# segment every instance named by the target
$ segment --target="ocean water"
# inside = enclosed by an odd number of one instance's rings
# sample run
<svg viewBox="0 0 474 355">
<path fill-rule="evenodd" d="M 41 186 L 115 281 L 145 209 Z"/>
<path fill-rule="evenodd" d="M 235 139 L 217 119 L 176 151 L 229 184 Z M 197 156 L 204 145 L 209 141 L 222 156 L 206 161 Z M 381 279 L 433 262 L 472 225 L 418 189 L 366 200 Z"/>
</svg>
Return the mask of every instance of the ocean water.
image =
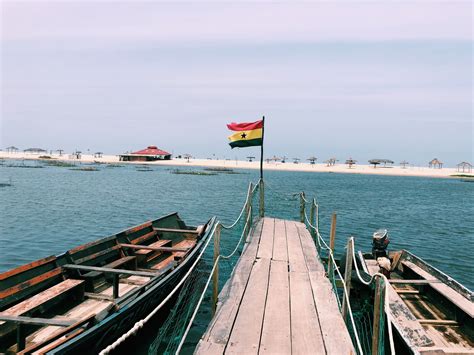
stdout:
<svg viewBox="0 0 474 355">
<path fill-rule="evenodd" d="M 225 223 L 230 223 L 236 218 L 245 199 L 248 183 L 258 181 L 258 170 L 234 170 L 240 174 L 220 174 L 211 176 L 175 175 L 169 167 L 152 166 L 150 171 L 137 171 L 136 165 L 113 168 L 98 165 L 99 171 L 74 171 L 67 168 L 49 167 L 38 169 L 7 167 L 12 161 L 0 166 L 0 183 L 11 179 L 13 186 L 0 188 L 0 272 L 39 258 L 60 253 L 75 246 L 116 233 L 126 228 L 177 210 L 183 220 L 190 225 L 202 224 L 215 215 Z M 315 195 L 320 205 L 320 226 L 323 238 L 329 235 L 331 212 L 336 211 L 338 216 L 336 244 L 337 254 L 342 255 L 347 238 L 352 235 L 356 237 L 356 249 L 369 250 L 372 232 L 381 227 L 389 229 L 392 249 L 406 248 L 473 290 L 474 286 L 472 250 L 474 246 L 474 184 L 452 179 L 444 179 L 343 174 L 265 171 L 266 191 L 266 215 L 298 220 L 299 210 L 298 192 L 305 191 L 308 198 Z M 236 233 L 222 241 L 223 246 L 234 246 L 239 235 Z M 184 167 L 179 169 L 202 170 Z"/>
</svg>

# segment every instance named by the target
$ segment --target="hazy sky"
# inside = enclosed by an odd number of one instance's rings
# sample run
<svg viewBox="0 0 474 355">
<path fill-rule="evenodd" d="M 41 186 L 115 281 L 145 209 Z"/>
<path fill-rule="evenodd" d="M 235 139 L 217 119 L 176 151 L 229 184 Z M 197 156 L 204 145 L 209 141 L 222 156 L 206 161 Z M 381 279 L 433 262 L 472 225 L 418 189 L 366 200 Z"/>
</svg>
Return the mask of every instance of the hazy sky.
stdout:
<svg viewBox="0 0 474 355">
<path fill-rule="evenodd" d="M 12 144 L 21 148 L 35 147 L 115 153 L 137 149 L 153 144 L 177 154 L 190 153 L 202 157 L 232 158 L 258 154 L 258 148 L 232 150 L 228 147 L 226 122 L 253 121 L 266 116 L 266 154 L 305 158 L 315 154 L 321 161 L 335 155 L 342 161 L 350 156 L 362 162 L 372 158 L 387 158 L 424 164 L 435 156 L 449 165 L 473 160 L 472 53 L 472 1 L 406 1 L 248 2 L 188 2 L 0 1 L 2 30 L 1 41 L 1 149 Z"/>
</svg>

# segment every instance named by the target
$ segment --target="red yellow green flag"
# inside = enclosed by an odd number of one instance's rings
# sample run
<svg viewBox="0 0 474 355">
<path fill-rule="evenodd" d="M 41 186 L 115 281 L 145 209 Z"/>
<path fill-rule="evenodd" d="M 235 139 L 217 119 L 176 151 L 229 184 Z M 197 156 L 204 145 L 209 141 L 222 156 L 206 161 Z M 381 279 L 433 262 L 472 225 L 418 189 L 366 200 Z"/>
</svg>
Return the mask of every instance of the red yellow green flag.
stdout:
<svg viewBox="0 0 474 355">
<path fill-rule="evenodd" d="M 230 141 L 229 144 L 232 148 L 238 147 L 261 146 L 263 142 L 263 120 L 253 122 L 249 123 L 231 123 L 226 126 L 231 130 L 236 132 L 228 137 Z"/>
</svg>

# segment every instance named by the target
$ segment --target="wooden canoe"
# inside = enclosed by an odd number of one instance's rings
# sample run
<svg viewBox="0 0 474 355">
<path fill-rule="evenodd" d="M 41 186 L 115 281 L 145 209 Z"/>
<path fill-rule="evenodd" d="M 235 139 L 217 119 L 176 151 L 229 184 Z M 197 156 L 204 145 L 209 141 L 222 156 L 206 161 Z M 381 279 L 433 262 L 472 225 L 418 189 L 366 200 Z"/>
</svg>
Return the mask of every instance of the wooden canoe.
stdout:
<svg viewBox="0 0 474 355">
<path fill-rule="evenodd" d="M 0 274 L 0 353 L 41 353 L 56 354 L 97 353 L 127 331 L 139 320 L 145 317 L 168 296 L 192 265 L 210 236 L 215 222 L 214 218 L 203 226 L 197 228 L 188 226 L 174 213 L 128 229 L 114 235 L 79 246 L 57 256 L 50 256 L 13 269 Z"/>
<path fill-rule="evenodd" d="M 389 252 L 389 258 L 392 264 L 390 278 L 387 287 L 390 314 L 396 335 L 398 353 L 429 354 L 474 354 L 474 293 L 447 275 L 408 251 Z M 359 261 L 367 273 L 372 275 L 380 271 L 377 261 L 373 259 L 372 254 L 363 254 L 359 252 Z"/>
</svg>

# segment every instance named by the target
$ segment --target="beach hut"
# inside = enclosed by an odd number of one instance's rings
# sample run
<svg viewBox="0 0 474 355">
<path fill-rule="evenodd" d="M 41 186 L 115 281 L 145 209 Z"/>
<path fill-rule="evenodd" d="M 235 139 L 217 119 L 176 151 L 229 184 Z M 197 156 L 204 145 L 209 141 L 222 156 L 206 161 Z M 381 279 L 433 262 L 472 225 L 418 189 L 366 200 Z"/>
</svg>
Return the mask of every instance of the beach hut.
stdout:
<svg viewBox="0 0 474 355">
<path fill-rule="evenodd" d="M 307 159 L 310 163 L 312 165 L 314 165 L 317 159 L 317 157 L 312 156 Z"/>
<path fill-rule="evenodd" d="M 405 160 L 404 159 L 401 163 L 400 161 L 400 166 L 405 169 L 408 164 L 409 166 L 409 162 Z"/>
<path fill-rule="evenodd" d="M 19 151 L 19 148 L 18 148 L 14 146 L 9 146 L 11 147 L 7 147 L 6 150 L 7 152 L 11 153 L 15 153 Z"/>
<path fill-rule="evenodd" d="M 119 161 L 148 161 L 167 160 L 171 160 L 171 154 L 154 146 L 148 146 L 147 148 L 142 150 L 130 153 L 127 153 L 119 155 Z M 188 163 L 191 156 L 189 154 Z"/>
<path fill-rule="evenodd" d="M 441 169 L 443 165 L 443 163 L 439 160 L 436 158 L 432 159 L 429 163 L 429 168 L 433 168 L 437 169 L 435 168 Z"/>
<path fill-rule="evenodd" d="M 473 167 L 471 163 L 467 162 L 462 162 L 458 164 L 457 165 L 457 172 L 467 173 L 471 173 L 472 171 L 472 167 Z"/>
<path fill-rule="evenodd" d="M 348 165 L 348 168 L 352 168 L 352 166 L 356 164 L 357 161 L 351 158 L 350 158 L 346 160 L 345 163 L 346 164 Z"/>
</svg>

